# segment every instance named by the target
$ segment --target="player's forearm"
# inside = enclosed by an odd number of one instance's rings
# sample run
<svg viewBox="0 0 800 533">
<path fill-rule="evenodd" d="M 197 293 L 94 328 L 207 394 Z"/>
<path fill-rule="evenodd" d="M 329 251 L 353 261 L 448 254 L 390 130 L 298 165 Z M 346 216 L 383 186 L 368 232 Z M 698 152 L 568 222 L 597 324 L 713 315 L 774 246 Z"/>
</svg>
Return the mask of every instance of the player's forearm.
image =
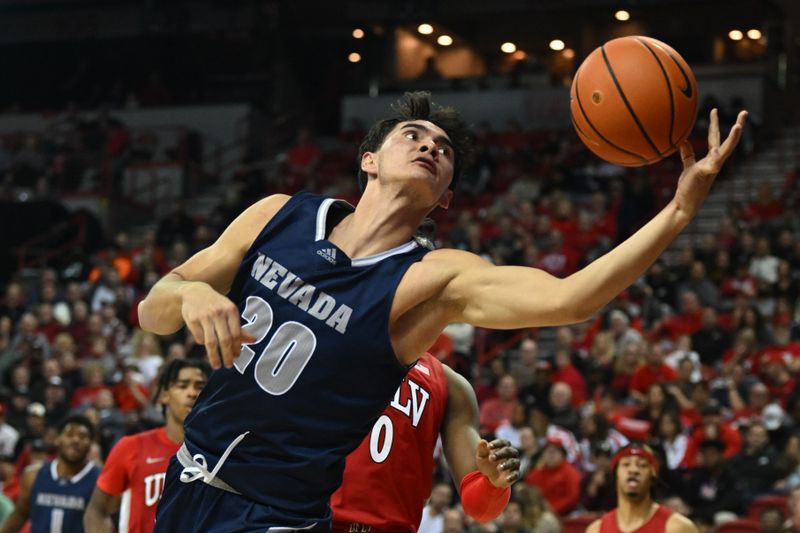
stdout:
<svg viewBox="0 0 800 533">
<path fill-rule="evenodd" d="M 91 506 L 89 506 L 84 515 L 84 528 L 87 532 L 98 533 L 114 533 L 113 525 L 109 517 Z"/>
<path fill-rule="evenodd" d="M 169 273 L 152 287 L 146 298 L 139 303 L 138 310 L 140 325 L 143 329 L 161 335 L 165 335 L 173 333 L 180 329 L 184 324 L 182 313 L 183 296 L 184 292 L 200 285 L 208 285 L 203 282 L 191 281 L 185 281 L 177 274 Z"/>
<path fill-rule="evenodd" d="M 581 321 L 589 318 L 640 277 L 691 220 L 691 216 L 679 209 L 672 201 L 647 224 L 618 246 L 586 267 L 569 277 L 564 285 L 569 292 L 569 301 L 580 309 L 576 312 Z"/>
</svg>

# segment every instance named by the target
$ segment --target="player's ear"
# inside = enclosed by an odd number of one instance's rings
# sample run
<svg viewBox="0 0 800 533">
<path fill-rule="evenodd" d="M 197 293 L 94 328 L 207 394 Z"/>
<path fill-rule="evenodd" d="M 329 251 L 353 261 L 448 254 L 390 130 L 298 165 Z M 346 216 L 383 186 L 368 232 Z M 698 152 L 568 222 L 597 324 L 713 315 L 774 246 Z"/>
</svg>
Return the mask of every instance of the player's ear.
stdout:
<svg viewBox="0 0 800 533">
<path fill-rule="evenodd" d="M 447 189 L 441 196 L 437 205 L 443 209 L 448 209 L 449 205 L 452 200 L 454 194 L 451 189 Z"/>
<path fill-rule="evenodd" d="M 169 399 L 169 395 L 168 388 L 166 388 L 161 391 L 158 398 L 158 404 L 161 405 L 165 405 L 168 403 Z"/>
<path fill-rule="evenodd" d="M 363 152 L 361 160 L 361 170 L 370 175 L 377 175 L 377 164 L 374 152 Z"/>
</svg>

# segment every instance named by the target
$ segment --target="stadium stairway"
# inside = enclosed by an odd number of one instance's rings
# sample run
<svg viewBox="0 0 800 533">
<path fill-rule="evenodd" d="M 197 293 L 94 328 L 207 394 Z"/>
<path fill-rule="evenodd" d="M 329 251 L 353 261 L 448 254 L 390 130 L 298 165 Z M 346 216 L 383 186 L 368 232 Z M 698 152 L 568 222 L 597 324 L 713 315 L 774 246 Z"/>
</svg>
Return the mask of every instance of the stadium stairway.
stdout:
<svg viewBox="0 0 800 533">
<path fill-rule="evenodd" d="M 728 204 L 732 202 L 743 204 L 755 198 L 760 184 L 767 182 L 771 184 L 776 198 L 780 195 L 787 174 L 800 160 L 800 127 L 790 127 L 784 129 L 778 137 L 769 141 L 752 155 L 747 161 L 740 163 L 735 162 L 731 172 L 722 180 L 716 183 L 706 202 L 691 225 L 676 240 L 671 247 L 674 251 L 690 245 L 699 247 L 701 235 L 718 232 L 720 220 L 726 213 Z"/>
</svg>

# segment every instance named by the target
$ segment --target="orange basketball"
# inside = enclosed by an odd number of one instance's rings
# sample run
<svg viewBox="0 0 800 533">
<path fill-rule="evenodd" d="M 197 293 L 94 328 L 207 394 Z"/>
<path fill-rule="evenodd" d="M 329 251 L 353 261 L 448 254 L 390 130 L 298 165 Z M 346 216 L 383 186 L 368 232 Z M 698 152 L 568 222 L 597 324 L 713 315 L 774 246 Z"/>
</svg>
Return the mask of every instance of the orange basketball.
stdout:
<svg viewBox="0 0 800 533">
<path fill-rule="evenodd" d="M 571 115 L 573 124 L 579 136 L 589 149 L 602 159 L 615 164 L 634 167 L 653 163 L 675 152 L 691 132 L 697 113 L 697 91 L 695 78 L 689 66 L 677 52 L 666 44 L 655 39 L 642 36 L 631 36 L 611 40 L 592 52 L 581 65 L 575 75 L 571 89 Z"/>
</svg>

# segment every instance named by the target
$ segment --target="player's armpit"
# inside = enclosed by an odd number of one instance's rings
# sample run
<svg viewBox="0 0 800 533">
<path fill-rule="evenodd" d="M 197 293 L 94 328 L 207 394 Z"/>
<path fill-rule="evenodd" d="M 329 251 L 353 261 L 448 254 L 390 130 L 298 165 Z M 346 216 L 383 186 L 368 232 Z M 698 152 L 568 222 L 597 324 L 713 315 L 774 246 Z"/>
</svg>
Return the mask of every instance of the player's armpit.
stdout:
<svg viewBox="0 0 800 533">
<path fill-rule="evenodd" d="M 673 513 L 666 522 L 665 533 L 698 533 L 698 530 L 694 523 L 686 517 L 677 513 Z"/>
<path fill-rule="evenodd" d="M 599 519 L 591 523 L 586 530 L 586 533 L 599 533 L 601 524 L 601 520 Z"/>
</svg>

